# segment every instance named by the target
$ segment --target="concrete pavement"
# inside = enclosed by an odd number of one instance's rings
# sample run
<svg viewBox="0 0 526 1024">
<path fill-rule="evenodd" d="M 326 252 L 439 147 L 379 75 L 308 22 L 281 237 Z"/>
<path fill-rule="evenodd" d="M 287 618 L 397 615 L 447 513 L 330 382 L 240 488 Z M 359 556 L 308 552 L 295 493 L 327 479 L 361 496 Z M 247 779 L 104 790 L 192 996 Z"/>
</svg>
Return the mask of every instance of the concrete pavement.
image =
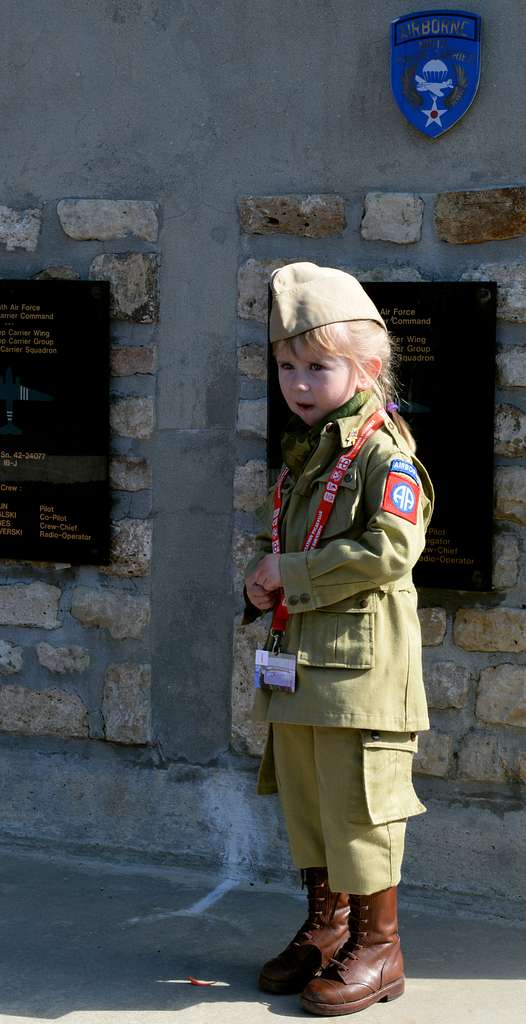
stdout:
<svg viewBox="0 0 526 1024">
<path fill-rule="evenodd" d="M 0 1024 L 22 1024 L 42 1020 L 63 1020 L 70 1024 L 161 1024 L 176 1019 L 178 1024 L 258 1024 L 265 1021 L 315 1020 L 299 1008 L 296 996 L 276 997 L 260 993 L 255 983 L 260 964 L 283 945 L 303 919 L 304 898 L 294 891 L 276 886 L 198 874 L 178 868 L 149 866 L 64 857 L 29 849 L 0 847 Z M 526 1015 L 526 929 L 519 924 L 470 916 L 449 904 L 437 908 L 416 896 L 401 898 L 401 927 L 408 979 L 405 996 L 391 1003 L 373 1006 L 357 1019 L 374 1024 L 461 1024 L 520 1024 Z M 194 987 L 187 982 L 188 975 L 220 983 L 212 988 Z"/>
</svg>

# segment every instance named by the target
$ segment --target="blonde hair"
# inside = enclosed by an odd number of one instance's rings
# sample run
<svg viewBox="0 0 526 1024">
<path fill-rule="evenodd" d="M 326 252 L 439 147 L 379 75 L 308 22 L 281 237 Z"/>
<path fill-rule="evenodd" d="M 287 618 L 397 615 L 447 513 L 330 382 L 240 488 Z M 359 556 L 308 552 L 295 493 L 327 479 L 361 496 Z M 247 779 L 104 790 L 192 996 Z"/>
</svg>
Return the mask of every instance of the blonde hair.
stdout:
<svg viewBox="0 0 526 1024">
<path fill-rule="evenodd" d="M 346 358 L 367 378 L 369 387 L 373 390 L 383 407 L 397 401 L 397 385 L 394 369 L 396 358 L 396 350 L 394 341 L 380 324 L 372 320 L 358 320 L 338 322 L 315 328 L 288 339 L 283 339 L 273 343 L 273 352 L 276 357 L 284 347 L 289 346 L 296 355 L 296 344 L 301 341 L 316 353 Z M 416 452 L 416 444 L 408 425 L 396 410 L 390 410 L 390 415 L 412 452 Z M 382 367 L 377 378 L 369 372 L 368 365 L 374 357 L 380 358 Z"/>
</svg>

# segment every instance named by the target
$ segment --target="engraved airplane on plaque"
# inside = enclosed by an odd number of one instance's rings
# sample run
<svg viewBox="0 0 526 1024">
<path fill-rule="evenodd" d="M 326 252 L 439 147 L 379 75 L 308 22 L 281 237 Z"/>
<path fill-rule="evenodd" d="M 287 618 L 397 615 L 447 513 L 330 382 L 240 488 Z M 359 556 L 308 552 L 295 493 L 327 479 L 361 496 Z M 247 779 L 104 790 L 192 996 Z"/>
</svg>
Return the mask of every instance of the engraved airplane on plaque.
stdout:
<svg viewBox="0 0 526 1024">
<path fill-rule="evenodd" d="M 6 402 L 6 410 L 7 422 L 0 429 L 0 435 L 17 435 L 23 433 L 22 429 L 13 422 L 13 405 L 14 401 L 30 401 L 49 402 L 54 400 L 54 396 L 48 394 L 23 385 L 20 378 L 13 375 L 12 367 L 8 367 L 3 378 L 0 374 L 0 401 Z"/>
</svg>

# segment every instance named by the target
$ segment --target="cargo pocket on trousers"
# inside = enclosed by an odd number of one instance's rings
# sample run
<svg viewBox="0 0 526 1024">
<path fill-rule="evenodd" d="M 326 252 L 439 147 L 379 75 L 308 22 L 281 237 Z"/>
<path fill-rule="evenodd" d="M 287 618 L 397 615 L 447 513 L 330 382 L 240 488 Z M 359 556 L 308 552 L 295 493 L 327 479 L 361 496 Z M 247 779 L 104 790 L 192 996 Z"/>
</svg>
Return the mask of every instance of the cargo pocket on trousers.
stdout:
<svg viewBox="0 0 526 1024">
<path fill-rule="evenodd" d="M 364 791 L 368 817 L 372 824 L 383 824 L 423 813 L 427 809 L 419 800 L 413 786 L 412 777 L 412 768 L 413 756 L 417 749 L 417 738 L 415 733 L 399 733 L 384 731 L 362 730 L 363 776 Z"/>
</svg>

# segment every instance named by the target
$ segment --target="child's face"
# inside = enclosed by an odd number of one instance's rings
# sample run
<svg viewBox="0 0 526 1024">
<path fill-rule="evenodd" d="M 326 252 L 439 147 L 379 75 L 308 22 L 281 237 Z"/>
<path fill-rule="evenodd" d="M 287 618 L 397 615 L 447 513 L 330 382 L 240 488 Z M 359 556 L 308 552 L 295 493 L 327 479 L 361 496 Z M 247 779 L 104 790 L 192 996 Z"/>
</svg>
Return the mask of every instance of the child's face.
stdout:
<svg viewBox="0 0 526 1024">
<path fill-rule="evenodd" d="M 290 345 L 282 345 L 277 356 L 280 387 L 288 407 L 310 426 L 314 425 L 331 412 L 353 397 L 356 391 L 367 385 L 363 383 L 363 377 L 349 360 L 339 356 L 321 354 L 308 347 L 304 341 L 295 340 L 294 348 Z"/>
</svg>

